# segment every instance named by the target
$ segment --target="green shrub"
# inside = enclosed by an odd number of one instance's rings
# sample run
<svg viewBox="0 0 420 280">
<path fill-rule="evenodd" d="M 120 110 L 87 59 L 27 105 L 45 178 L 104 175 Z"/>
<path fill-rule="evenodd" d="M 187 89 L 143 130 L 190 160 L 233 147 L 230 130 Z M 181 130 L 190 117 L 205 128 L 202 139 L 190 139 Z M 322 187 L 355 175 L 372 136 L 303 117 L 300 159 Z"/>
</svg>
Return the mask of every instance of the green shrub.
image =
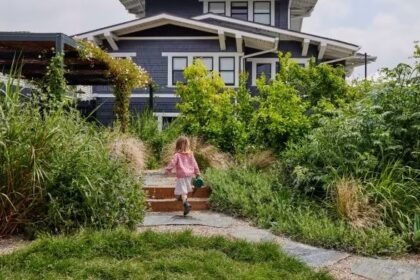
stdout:
<svg viewBox="0 0 420 280">
<path fill-rule="evenodd" d="M 260 146 L 264 147 L 268 147 L 277 151 L 281 151 L 289 140 L 297 139 L 302 136 L 309 128 L 309 120 L 305 113 L 307 107 L 305 103 L 294 88 L 288 85 L 281 80 L 276 79 L 267 84 L 263 77 L 258 83 L 258 88 L 260 95 L 258 99 L 258 107 L 253 114 L 251 124 L 253 135 Z"/>
<path fill-rule="evenodd" d="M 141 222 L 144 212 L 144 199 L 139 180 L 132 174 L 124 163 L 110 160 L 107 146 L 111 136 L 108 131 L 99 129 L 87 123 L 74 111 L 57 110 L 48 114 L 41 114 L 39 108 L 19 100 L 20 91 L 14 86 L 7 86 L 0 96 L 0 206 L 0 235 L 9 235 L 24 231 L 69 232 L 81 227 L 110 228 L 120 225 L 132 227 Z"/>
<path fill-rule="evenodd" d="M 405 252 L 407 245 L 402 237 L 395 235 L 391 229 L 383 226 L 368 229 L 354 228 L 338 218 L 327 208 L 320 204 L 303 197 L 289 188 L 283 187 L 272 174 L 262 173 L 244 169 L 233 169 L 226 171 L 209 170 L 206 175 L 206 180 L 212 189 L 211 204 L 213 208 L 228 213 L 252 219 L 259 226 L 272 229 L 276 232 L 288 235 L 294 239 L 318 246 L 339 249 L 366 255 L 393 255 Z"/>
<path fill-rule="evenodd" d="M 234 101 L 236 97 L 236 92 L 232 89 L 225 88 L 225 84 L 218 73 L 209 73 L 204 64 L 200 60 L 196 60 L 193 65 L 185 69 L 184 74 L 186 81 L 185 83 L 178 83 L 176 93 L 181 99 L 178 108 L 182 114 L 180 120 L 185 134 L 197 136 L 219 147 L 222 151 L 234 153 L 243 149 L 247 142 L 248 136 L 245 124 L 241 119 L 237 113 L 241 112 L 241 114 L 246 115 L 248 110 L 246 106 L 237 106 Z M 244 102 L 250 99 L 243 98 Z M 242 90 L 246 89 L 241 85 Z"/>
<path fill-rule="evenodd" d="M 325 199 L 329 187 L 338 177 L 350 177 L 359 179 L 364 185 L 374 207 L 381 209 L 381 219 L 384 224 L 390 227 L 413 244 L 413 229 L 415 214 L 419 211 L 420 203 L 420 91 L 420 67 L 418 63 L 413 66 L 401 64 L 394 69 L 388 69 L 384 70 L 385 79 L 369 86 L 369 91 L 364 98 L 335 111 L 335 117 L 323 117 L 318 120 L 320 125 L 299 142 L 291 143 L 282 156 L 289 179 L 288 183 L 305 192 Z"/>
</svg>

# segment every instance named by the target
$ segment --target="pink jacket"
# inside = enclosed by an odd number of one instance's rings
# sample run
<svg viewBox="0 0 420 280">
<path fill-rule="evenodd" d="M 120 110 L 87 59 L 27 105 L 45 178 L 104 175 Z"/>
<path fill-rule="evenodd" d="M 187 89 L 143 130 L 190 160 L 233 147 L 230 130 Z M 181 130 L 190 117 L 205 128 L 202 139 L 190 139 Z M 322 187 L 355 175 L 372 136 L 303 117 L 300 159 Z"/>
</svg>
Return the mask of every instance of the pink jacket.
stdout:
<svg viewBox="0 0 420 280">
<path fill-rule="evenodd" d="M 191 177 L 200 173 L 200 171 L 197 163 L 193 154 L 191 153 L 179 153 L 177 152 L 173 157 L 168 166 L 164 169 L 168 172 L 172 171 L 175 167 L 176 169 L 176 174 L 177 178 L 182 178 Z"/>
</svg>

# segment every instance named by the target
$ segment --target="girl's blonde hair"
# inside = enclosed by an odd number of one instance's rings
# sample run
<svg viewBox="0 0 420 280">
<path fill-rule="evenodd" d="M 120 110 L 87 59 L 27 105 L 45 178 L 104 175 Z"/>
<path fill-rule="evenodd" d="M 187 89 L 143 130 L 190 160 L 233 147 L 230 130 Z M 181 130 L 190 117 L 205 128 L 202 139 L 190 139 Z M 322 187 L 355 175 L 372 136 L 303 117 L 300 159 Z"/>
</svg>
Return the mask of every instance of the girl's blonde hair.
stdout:
<svg viewBox="0 0 420 280">
<path fill-rule="evenodd" d="M 178 138 L 176 142 L 176 149 L 175 147 L 176 152 L 187 153 L 191 152 L 190 151 L 190 142 L 188 138 L 184 136 L 182 136 Z"/>
</svg>

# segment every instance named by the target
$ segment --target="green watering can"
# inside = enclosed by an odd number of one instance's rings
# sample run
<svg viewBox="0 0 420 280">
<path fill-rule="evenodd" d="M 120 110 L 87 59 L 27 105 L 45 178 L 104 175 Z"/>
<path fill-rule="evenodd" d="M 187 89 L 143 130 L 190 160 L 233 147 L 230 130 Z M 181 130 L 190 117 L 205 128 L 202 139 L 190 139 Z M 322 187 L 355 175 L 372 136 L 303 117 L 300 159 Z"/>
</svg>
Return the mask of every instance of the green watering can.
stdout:
<svg viewBox="0 0 420 280">
<path fill-rule="evenodd" d="M 193 178 L 192 182 L 193 186 L 197 189 L 202 188 L 204 185 L 204 181 L 202 177 L 200 176 L 195 176 L 197 177 Z"/>
</svg>

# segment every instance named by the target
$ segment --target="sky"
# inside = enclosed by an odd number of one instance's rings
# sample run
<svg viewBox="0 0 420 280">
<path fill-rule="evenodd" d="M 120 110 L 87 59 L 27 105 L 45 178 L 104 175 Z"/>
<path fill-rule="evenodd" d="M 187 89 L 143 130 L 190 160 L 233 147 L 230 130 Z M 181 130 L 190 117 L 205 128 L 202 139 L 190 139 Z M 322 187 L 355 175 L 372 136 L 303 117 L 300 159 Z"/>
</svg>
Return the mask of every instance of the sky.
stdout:
<svg viewBox="0 0 420 280">
<path fill-rule="evenodd" d="M 317 5 L 311 17 L 305 19 L 302 31 L 313 34 L 325 36 L 357 44 L 363 47 L 361 51 L 378 57 L 377 62 L 369 65 L 369 75 L 373 76 L 381 67 L 394 67 L 400 62 L 409 62 L 414 49 L 414 41 L 420 41 L 420 0 L 319 0 Z M 133 19 L 133 15 L 128 14 L 118 0 L 0 0 L 0 31 L 62 32 L 71 35 L 117 23 Z M 363 66 L 355 71 L 353 77 L 363 77 Z"/>
<path fill-rule="evenodd" d="M 303 31 L 314 34 L 321 35 L 357 44 L 362 46 L 361 52 L 366 52 L 371 55 L 378 57 L 377 62 L 369 65 L 368 70 L 370 76 L 374 76 L 378 69 L 385 67 L 394 67 L 401 62 L 412 62 L 411 57 L 414 50 L 414 42 L 420 40 L 420 0 L 319 0 L 317 5 L 311 17 L 304 21 Z M 352 77 L 356 78 L 364 76 L 364 67 L 358 67 Z"/>
</svg>

